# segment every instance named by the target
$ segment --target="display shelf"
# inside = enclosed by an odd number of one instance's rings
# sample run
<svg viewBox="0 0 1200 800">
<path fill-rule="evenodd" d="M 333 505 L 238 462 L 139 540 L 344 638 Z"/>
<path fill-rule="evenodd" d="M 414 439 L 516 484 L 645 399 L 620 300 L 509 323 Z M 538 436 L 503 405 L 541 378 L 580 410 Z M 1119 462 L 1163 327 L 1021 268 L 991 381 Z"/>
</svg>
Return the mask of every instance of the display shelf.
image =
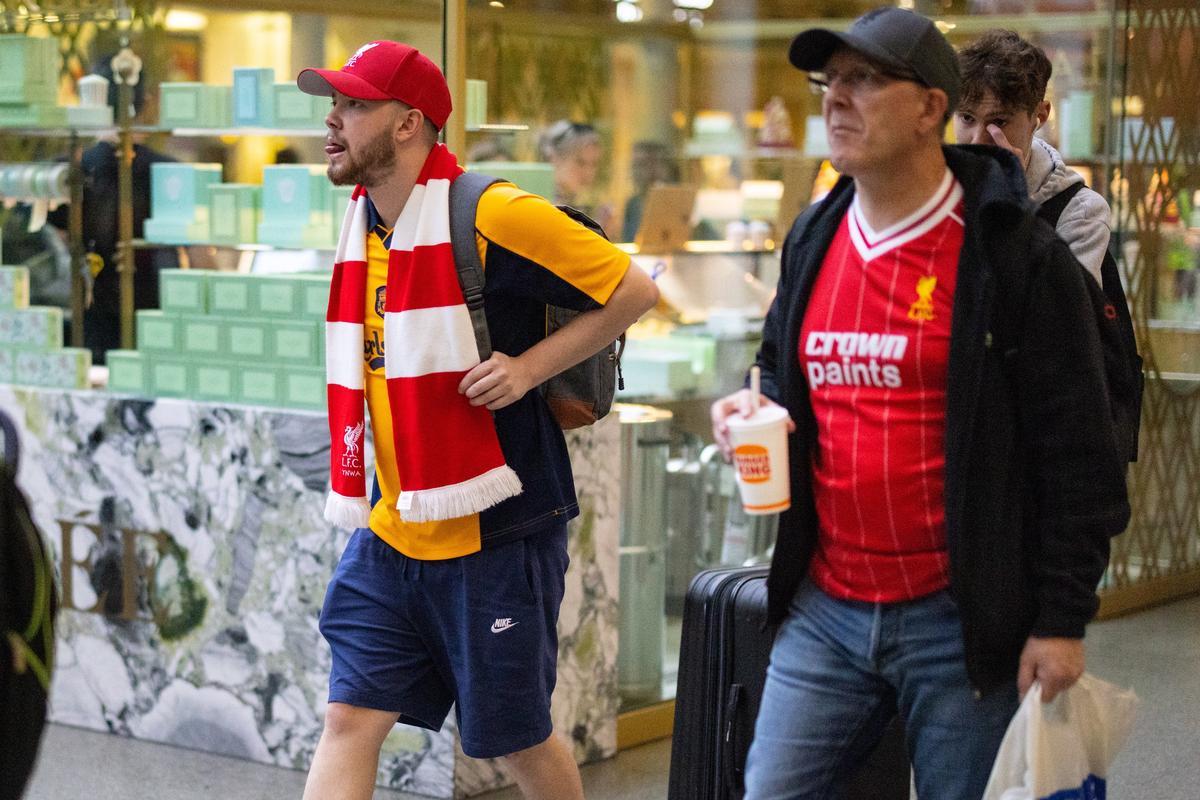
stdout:
<svg viewBox="0 0 1200 800">
<path fill-rule="evenodd" d="M 783 147 L 757 147 L 749 148 L 734 144 L 726 147 L 688 141 L 685 145 L 684 157 L 689 158 L 720 157 L 721 156 L 743 160 L 796 160 L 809 158 L 818 159 L 822 156 L 806 155 L 802 149 Z"/>
<path fill-rule="evenodd" d="M 513 133 L 527 131 L 529 130 L 529 126 L 525 124 L 485 123 L 484 124 L 466 127 L 466 132 Z"/>
<path fill-rule="evenodd" d="M 6 134 L 23 136 L 31 138 L 70 138 L 72 135 L 87 138 L 118 134 L 118 128 L 114 126 L 66 126 L 46 127 L 0 126 L 0 134 Z"/>
<path fill-rule="evenodd" d="M 160 242 L 152 242 L 142 239 L 133 239 L 131 245 L 135 250 L 139 249 L 143 250 L 182 247 L 205 247 L 217 249 L 248 252 L 303 251 L 315 250 L 322 251 L 331 251 L 335 249 L 332 244 L 328 247 L 290 247 L 256 243 L 242 243 L 236 244 L 217 242 L 178 242 L 174 243 Z"/>
<path fill-rule="evenodd" d="M 235 136 L 264 136 L 322 138 L 328 134 L 324 127 L 302 128 L 265 128 L 244 126 L 221 128 L 171 128 L 159 126 L 134 126 L 133 132 L 162 133 L 181 138 L 197 138 Z"/>
<path fill-rule="evenodd" d="M 765 248 L 741 247 L 734 245 L 723 239 L 715 240 L 691 240 L 685 243 L 682 249 L 675 252 L 686 253 L 699 253 L 737 255 L 766 255 L 776 253 L 776 248 Z M 648 257 L 664 255 L 660 253 L 651 253 L 641 254 L 635 243 L 614 243 L 617 248 L 631 255 L 644 255 Z"/>
<path fill-rule="evenodd" d="M 153 125 L 140 125 L 130 127 L 133 133 L 162 134 L 186 138 L 237 136 L 323 137 L 328 133 L 322 128 L 270 128 L 248 127 L 210 128 L 172 128 Z M 8 127 L 0 125 L 0 134 L 18 135 L 33 138 L 68 138 L 74 135 L 86 137 L 115 136 L 120 130 L 115 126 Z M 490 126 L 482 129 L 491 130 Z"/>
</svg>

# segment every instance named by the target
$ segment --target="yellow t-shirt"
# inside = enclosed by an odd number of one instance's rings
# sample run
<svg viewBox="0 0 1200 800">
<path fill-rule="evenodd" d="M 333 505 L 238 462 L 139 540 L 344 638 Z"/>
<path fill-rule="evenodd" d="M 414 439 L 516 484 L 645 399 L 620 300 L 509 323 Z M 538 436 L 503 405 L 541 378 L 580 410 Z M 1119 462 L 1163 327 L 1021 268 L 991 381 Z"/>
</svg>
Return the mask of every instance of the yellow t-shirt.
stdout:
<svg viewBox="0 0 1200 800">
<path fill-rule="evenodd" d="M 502 309 L 500 317 L 515 328 L 492 331 L 493 348 L 515 356 L 542 337 L 533 327 L 545 303 L 586 310 L 604 305 L 623 277 L 630 263 L 628 255 L 563 215 L 550 202 L 503 182 L 488 188 L 480 199 L 476 219 L 476 241 L 487 278 L 485 307 Z M 383 316 L 388 256 L 384 241 L 391 235 L 388 229 L 378 224 L 367 241 L 368 275 L 365 303 L 364 356 L 365 391 L 375 445 L 376 472 L 381 498 L 372 509 L 368 526 L 384 541 L 409 557 L 427 560 L 450 559 L 479 551 L 489 536 L 488 524 L 515 529 L 511 519 L 497 520 L 485 514 L 420 524 L 403 521 L 395 505 L 401 491 L 385 377 Z M 504 429 L 507 424 L 529 419 L 527 415 L 498 413 L 495 418 L 506 459 L 525 484 L 525 495 L 539 491 L 544 465 L 521 448 L 504 446 L 506 441 L 523 433 Z M 527 396 L 520 403 L 536 404 L 542 401 Z M 568 461 L 554 472 L 566 470 L 569 483 Z M 565 450 L 558 460 L 565 461 Z"/>
</svg>

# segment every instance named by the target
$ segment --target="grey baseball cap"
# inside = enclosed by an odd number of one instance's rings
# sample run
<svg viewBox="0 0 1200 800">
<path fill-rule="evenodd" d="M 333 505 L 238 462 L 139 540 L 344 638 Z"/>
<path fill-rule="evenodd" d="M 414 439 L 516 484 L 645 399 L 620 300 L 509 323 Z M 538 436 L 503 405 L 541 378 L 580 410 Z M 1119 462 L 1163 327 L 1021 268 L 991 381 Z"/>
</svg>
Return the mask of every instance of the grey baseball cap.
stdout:
<svg viewBox="0 0 1200 800">
<path fill-rule="evenodd" d="M 950 111 L 956 109 L 960 95 L 960 75 L 955 51 L 930 19 L 910 11 L 893 7 L 881 7 L 865 13 L 853 22 L 847 31 L 841 32 L 824 29 L 809 29 L 796 36 L 790 47 L 789 58 L 794 67 L 807 71 L 820 71 L 836 49 L 843 46 L 856 51 L 898 72 L 914 74 L 927 86 L 943 90 L 948 95 Z"/>
</svg>

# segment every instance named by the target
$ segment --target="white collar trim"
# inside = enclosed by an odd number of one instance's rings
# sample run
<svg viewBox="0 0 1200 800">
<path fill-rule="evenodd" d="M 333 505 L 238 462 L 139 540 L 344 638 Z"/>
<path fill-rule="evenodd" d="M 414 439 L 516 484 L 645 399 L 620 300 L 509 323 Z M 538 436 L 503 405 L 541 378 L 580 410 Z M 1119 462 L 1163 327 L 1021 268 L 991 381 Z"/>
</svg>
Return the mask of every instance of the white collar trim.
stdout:
<svg viewBox="0 0 1200 800">
<path fill-rule="evenodd" d="M 878 233 L 870 228 L 861 209 L 857 194 L 853 199 L 848 220 L 851 239 L 863 262 L 874 259 L 923 235 L 949 217 L 962 224 L 958 217 L 952 213 L 964 195 L 961 187 L 948 168 L 938 188 L 927 202 L 910 215 Z"/>
</svg>

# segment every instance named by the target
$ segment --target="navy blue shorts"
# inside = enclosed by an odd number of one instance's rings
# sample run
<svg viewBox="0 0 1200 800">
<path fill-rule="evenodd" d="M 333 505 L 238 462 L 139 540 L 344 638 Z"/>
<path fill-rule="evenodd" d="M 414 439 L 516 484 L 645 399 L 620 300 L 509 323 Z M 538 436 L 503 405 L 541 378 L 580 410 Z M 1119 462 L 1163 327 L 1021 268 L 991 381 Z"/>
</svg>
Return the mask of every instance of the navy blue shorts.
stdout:
<svg viewBox="0 0 1200 800">
<path fill-rule="evenodd" d="M 437 561 L 409 559 L 365 528 L 354 532 L 329 585 L 320 618 L 320 630 L 332 649 L 329 701 L 399 713 L 401 721 L 437 731 L 454 703 L 463 751 L 473 758 L 489 758 L 510 754 L 544 742 L 552 732 L 550 707 L 557 669 L 557 622 L 568 562 L 566 524 L 463 557 Z"/>
</svg>

